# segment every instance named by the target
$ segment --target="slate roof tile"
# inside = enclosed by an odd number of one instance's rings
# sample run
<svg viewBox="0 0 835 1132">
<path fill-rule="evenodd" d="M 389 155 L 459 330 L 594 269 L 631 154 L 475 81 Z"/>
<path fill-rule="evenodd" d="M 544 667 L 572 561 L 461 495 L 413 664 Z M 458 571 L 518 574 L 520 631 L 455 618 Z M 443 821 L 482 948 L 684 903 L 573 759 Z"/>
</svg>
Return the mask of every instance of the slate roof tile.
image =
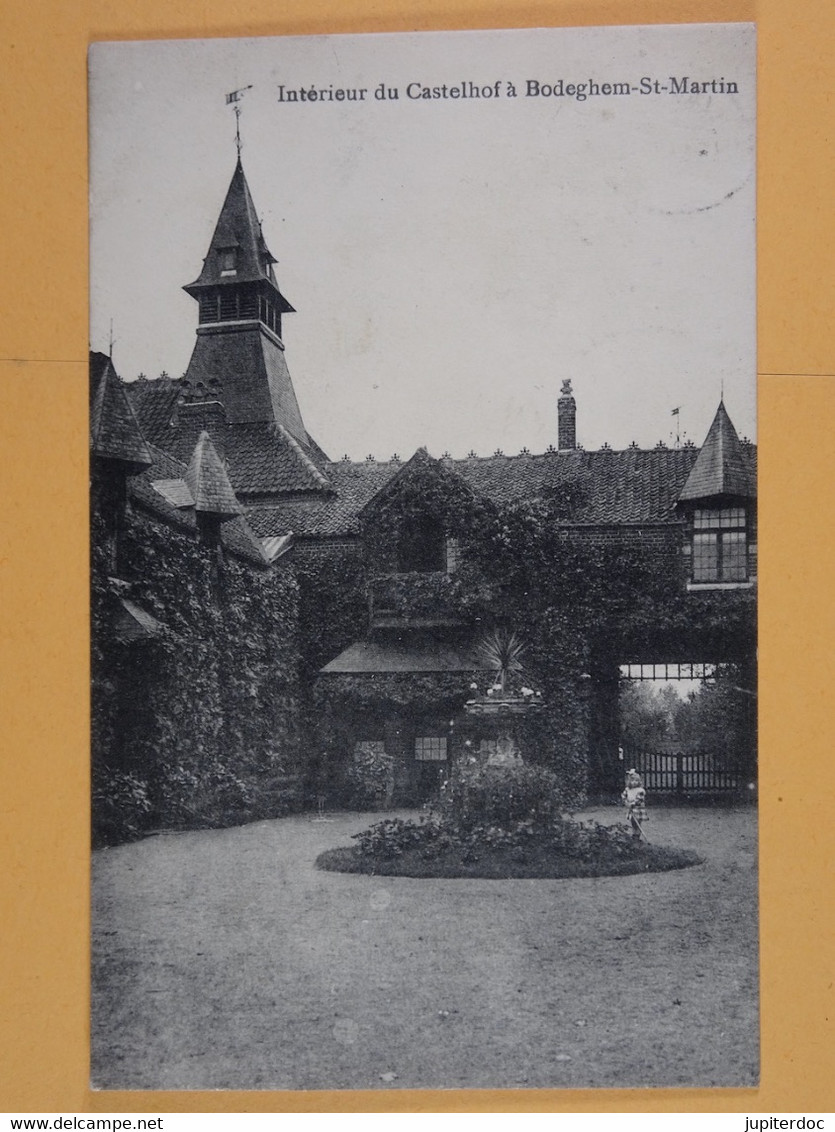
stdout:
<svg viewBox="0 0 835 1132">
<path fill-rule="evenodd" d="M 181 388 L 181 380 L 164 377 L 150 379 L 144 377 L 125 383 L 125 389 L 136 413 L 146 439 L 152 444 L 162 447 L 174 414 Z"/>
<path fill-rule="evenodd" d="M 233 487 L 238 497 L 271 493 L 321 491 L 330 487 L 329 474 L 331 467 L 318 446 L 302 444 L 280 425 L 265 421 L 229 424 L 220 405 L 213 403 L 199 406 L 177 405 L 182 383 L 177 379 L 144 380 L 126 383 L 125 387 L 136 410 L 140 425 L 151 443 L 185 462 L 189 460 L 201 432 L 207 429 L 226 466 Z"/>
<path fill-rule="evenodd" d="M 152 458 L 133 408 L 126 394 L 124 385 L 117 375 L 109 357 L 99 353 L 92 353 L 90 359 L 90 452 L 95 456 L 118 461 L 137 471 L 150 465 Z"/>
<path fill-rule="evenodd" d="M 144 509 L 171 524 L 183 529 L 193 531 L 197 537 L 196 513 L 194 509 L 174 506 L 153 486 L 155 481 L 184 480 L 187 472 L 186 465 L 154 446 L 149 446 L 154 462 L 152 466 L 129 482 L 128 490 L 132 499 Z M 263 568 L 269 564 L 260 541 L 253 532 L 244 516 L 240 515 L 221 525 L 221 538 L 224 548 L 238 557 Z"/>
<path fill-rule="evenodd" d="M 200 275 L 197 280 L 184 288 L 191 293 L 212 285 L 224 285 L 267 280 L 276 286 L 272 265 L 276 260 L 267 247 L 245 175 L 239 158 L 232 177 Z M 222 254 L 227 248 L 235 251 L 235 271 L 229 274 L 225 274 Z M 281 296 L 283 310 L 292 311 L 290 304 Z"/>
<path fill-rule="evenodd" d="M 681 494 L 682 500 L 693 500 L 724 496 L 752 497 L 756 494 L 755 484 L 745 452 L 745 446 L 740 440 L 722 401 L 719 406 L 703 446 L 700 451 Z"/>
<path fill-rule="evenodd" d="M 198 439 L 185 475 L 185 479 L 197 511 L 227 517 L 242 514 L 243 510 L 236 497 L 228 476 L 207 432 L 203 431 Z"/>
</svg>

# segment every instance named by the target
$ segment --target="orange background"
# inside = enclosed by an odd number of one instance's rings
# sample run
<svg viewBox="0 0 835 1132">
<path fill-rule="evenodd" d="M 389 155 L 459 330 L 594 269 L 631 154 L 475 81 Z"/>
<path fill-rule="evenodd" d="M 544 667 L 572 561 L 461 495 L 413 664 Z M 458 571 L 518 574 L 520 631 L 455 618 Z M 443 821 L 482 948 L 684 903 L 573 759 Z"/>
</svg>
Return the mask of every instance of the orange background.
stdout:
<svg viewBox="0 0 835 1132">
<path fill-rule="evenodd" d="M 9 1111 L 453 1111 L 828 1111 L 833 1109 L 833 816 L 835 759 L 827 741 L 832 722 L 835 603 L 831 597 L 835 406 L 835 342 L 829 330 L 835 281 L 832 209 L 835 198 L 835 119 L 830 60 L 835 44 L 835 7 L 830 0 L 551 0 L 492 3 L 482 0 L 246 0 L 35 0 L 6 2 L 0 15 L 0 185 L 5 206 L 0 247 L 0 495 L 5 523 L 0 531 L 0 723 L 2 738 L 3 937 L 0 1108 Z M 87 228 L 86 47 L 99 39 L 708 21 L 757 20 L 759 31 L 759 383 L 761 623 L 761 860 L 762 1082 L 759 1090 L 570 1091 L 485 1093 L 90 1093 L 88 1086 L 88 688 L 86 482 Z"/>
</svg>

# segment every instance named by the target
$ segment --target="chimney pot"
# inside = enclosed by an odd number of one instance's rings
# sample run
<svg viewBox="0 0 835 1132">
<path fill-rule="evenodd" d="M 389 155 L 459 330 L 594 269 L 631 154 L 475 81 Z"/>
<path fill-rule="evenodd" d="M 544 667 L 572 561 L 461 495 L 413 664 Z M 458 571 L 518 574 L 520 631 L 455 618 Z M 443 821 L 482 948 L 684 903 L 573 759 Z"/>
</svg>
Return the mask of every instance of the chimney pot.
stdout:
<svg viewBox="0 0 835 1132">
<path fill-rule="evenodd" d="M 558 400 L 558 451 L 572 450 L 576 448 L 576 404 L 572 391 L 570 378 L 563 381 L 560 396 Z"/>
</svg>

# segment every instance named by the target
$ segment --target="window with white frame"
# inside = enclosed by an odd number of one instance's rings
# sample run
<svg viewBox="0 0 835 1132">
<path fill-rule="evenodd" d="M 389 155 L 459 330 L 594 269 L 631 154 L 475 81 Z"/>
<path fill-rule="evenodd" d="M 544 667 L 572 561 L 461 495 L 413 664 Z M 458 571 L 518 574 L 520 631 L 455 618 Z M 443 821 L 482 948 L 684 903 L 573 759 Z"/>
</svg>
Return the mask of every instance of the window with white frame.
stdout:
<svg viewBox="0 0 835 1132">
<path fill-rule="evenodd" d="M 748 580 L 748 547 L 746 510 L 743 506 L 711 509 L 696 509 L 693 518 L 692 553 L 692 580 L 694 584 L 725 583 L 744 582 Z"/>
</svg>

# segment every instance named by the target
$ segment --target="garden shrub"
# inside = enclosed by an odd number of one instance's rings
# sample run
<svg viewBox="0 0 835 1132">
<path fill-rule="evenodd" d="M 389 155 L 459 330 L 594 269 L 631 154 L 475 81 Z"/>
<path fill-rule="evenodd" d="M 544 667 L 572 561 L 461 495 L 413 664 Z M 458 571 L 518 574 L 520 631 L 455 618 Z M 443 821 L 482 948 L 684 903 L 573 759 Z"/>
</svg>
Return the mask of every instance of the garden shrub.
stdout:
<svg viewBox="0 0 835 1132">
<path fill-rule="evenodd" d="M 559 816 L 538 825 L 533 819 L 515 820 L 503 825 L 466 824 L 448 814 L 429 813 L 417 820 L 387 819 L 353 836 L 357 847 L 332 849 L 320 855 L 316 865 L 326 870 L 417 877 L 482 877 L 486 878 L 606 876 L 683 868 L 700 863 L 701 859 L 692 851 L 647 844 L 632 837 L 625 824 L 611 826 Z"/>
<path fill-rule="evenodd" d="M 103 766 L 93 766 L 92 803 L 95 819 L 95 834 L 97 845 L 113 845 L 138 836 L 145 827 L 151 804 L 146 783 L 137 775 Z"/>
<path fill-rule="evenodd" d="M 393 758 L 383 751 L 363 746 L 357 746 L 354 751 L 346 775 L 350 791 L 350 802 L 359 809 L 379 807 L 384 804 L 391 788 L 393 771 Z"/>
<path fill-rule="evenodd" d="M 517 822 L 532 821 L 537 827 L 545 824 L 559 816 L 562 807 L 558 780 L 555 774 L 544 767 L 525 764 L 502 766 L 471 762 L 455 768 L 442 790 L 441 808 L 455 821 L 463 826 L 487 825 L 506 828 Z"/>
</svg>

